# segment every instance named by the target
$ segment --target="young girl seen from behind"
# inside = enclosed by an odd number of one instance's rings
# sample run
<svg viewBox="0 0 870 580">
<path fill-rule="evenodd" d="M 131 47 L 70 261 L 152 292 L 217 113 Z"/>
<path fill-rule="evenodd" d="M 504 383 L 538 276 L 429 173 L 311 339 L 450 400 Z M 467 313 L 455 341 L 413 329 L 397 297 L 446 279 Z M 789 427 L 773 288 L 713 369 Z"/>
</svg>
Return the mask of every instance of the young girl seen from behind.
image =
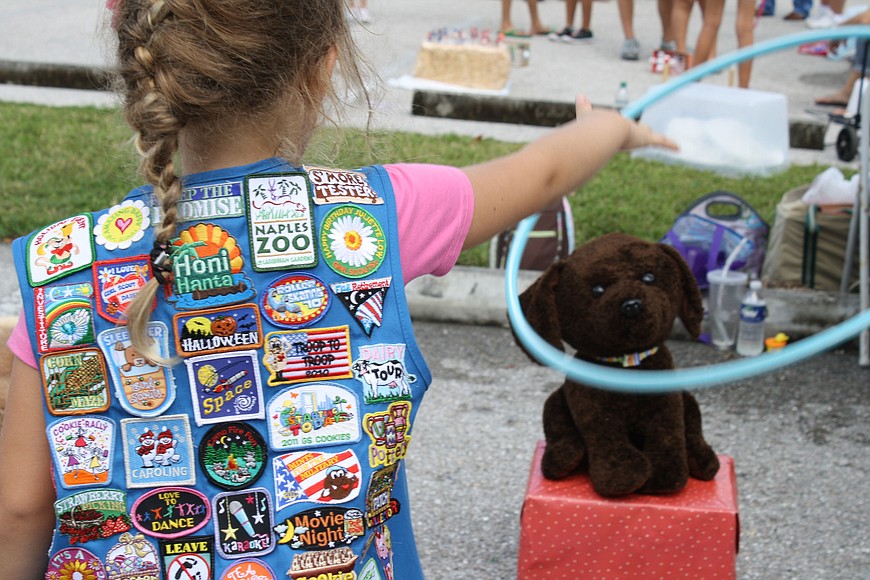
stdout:
<svg viewBox="0 0 870 580">
<path fill-rule="evenodd" d="M 422 274 L 447 274 L 463 248 L 470 248 L 579 187 L 618 151 L 649 145 L 673 147 L 665 138 L 612 112 L 592 111 L 586 99 L 578 99 L 578 118 L 509 156 L 462 169 L 423 164 L 395 164 L 348 170 L 302 165 L 302 155 L 332 93 L 334 69 L 361 85 L 342 0 L 121 0 L 115 10 L 121 94 L 147 184 L 105 210 L 77 214 L 15 241 L 13 248 L 25 310 L 9 344 L 16 356 L 0 446 L 0 481 L 0 560 L 8 578 L 128 578 L 232 578 L 251 570 L 273 578 L 351 577 L 416 578 L 423 576 L 413 539 L 403 459 L 414 436 L 413 421 L 431 377 L 412 334 L 403 285 Z"/>
</svg>

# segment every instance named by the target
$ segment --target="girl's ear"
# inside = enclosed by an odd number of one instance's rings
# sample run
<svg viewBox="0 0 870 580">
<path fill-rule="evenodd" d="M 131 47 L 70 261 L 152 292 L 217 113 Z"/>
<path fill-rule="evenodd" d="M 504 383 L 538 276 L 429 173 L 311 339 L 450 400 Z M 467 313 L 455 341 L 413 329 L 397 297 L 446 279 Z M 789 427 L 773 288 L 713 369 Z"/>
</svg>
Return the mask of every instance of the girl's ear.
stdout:
<svg viewBox="0 0 870 580">
<path fill-rule="evenodd" d="M 333 74 L 338 57 L 338 47 L 334 44 L 329 50 L 325 58 L 324 64 L 329 77 L 330 79 Z"/>
</svg>

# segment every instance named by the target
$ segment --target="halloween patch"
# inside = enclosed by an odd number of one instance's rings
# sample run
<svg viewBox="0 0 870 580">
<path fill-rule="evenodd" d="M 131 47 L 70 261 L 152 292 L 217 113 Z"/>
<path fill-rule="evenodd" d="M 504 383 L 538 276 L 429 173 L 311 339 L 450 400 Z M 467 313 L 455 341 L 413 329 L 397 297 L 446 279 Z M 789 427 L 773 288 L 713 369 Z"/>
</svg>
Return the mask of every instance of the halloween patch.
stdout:
<svg viewBox="0 0 870 580">
<path fill-rule="evenodd" d="M 326 285 L 317 276 L 301 273 L 292 273 L 280 277 L 272 282 L 263 293 L 262 300 L 263 313 L 269 321 L 277 325 L 292 328 L 301 328 L 312 324 L 323 317 L 332 303 Z"/>
<path fill-rule="evenodd" d="M 359 324 L 367 336 L 371 336 L 373 329 L 381 326 L 383 317 L 383 306 L 386 293 L 391 283 L 391 277 L 368 280 L 338 282 L 330 285 L 333 292 Z"/>
<path fill-rule="evenodd" d="M 126 310 L 139 291 L 147 282 L 150 278 L 150 264 L 148 255 L 140 255 L 112 260 L 95 261 L 92 267 L 94 283 L 96 284 L 96 298 L 97 310 L 100 316 L 116 324 L 124 323 L 126 319 Z"/>
<path fill-rule="evenodd" d="M 392 492 L 397 476 L 399 463 L 376 470 L 372 473 L 366 493 L 366 527 L 371 528 L 381 525 L 400 511 L 400 505 L 398 501 L 392 498 Z"/>
<path fill-rule="evenodd" d="M 80 578 L 84 580 L 107 580 L 106 572 L 101 560 L 91 552 L 82 548 L 70 547 L 61 550 L 51 555 L 45 574 L 45 580 L 71 580 Z"/>
<path fill-rule="evenodd" d="M 110 402 L 108 383 L 108 374 L 103 356 L 97 348 L 81 349 L 43 355 L 40 359 L 40 368 L 48 411 L 54 415 L 73 415 L 104 411 L 109 408 Z"/>
<path fill-rule="evenodd" d="M 355 580 L 353 569 L 358 556 L 348 547 L 341 547 L 323 551 L 304 552 L 293 556 L 290 568 L 286 574 L 295 580 L 318 580 L 322 578 L 337 578 L 343 580 Z"/>
<path fill-rule="evenodd" d="M 140 200 L 125 200 L 120 204 L 112 207 L 98 218 L 93 230 L 94 235 L 97 243 L 103 246 L 108 250 L 127 249 L 134 243 L 143 238 L 145 230 L 150 226 L 150 209 Z"/>
<path fill-rule="evenodd" d="M 224 489 L 233 490 L 250 486 L 261 476 L 267 465 L 268 453 L 263 437 L 248 424 L 241 422 L 215 424 L 203 437 L 198 446 L 199 464 L 207 479 L 215 485 Z"/>
<path fill-rule="evenodd" d="M 172 276 L 172 292 L 166 299 L 179 310 L 198 310 L 249 301 L 256 294 L 252 283 L 242 271 L 244 259 L 235 239 L 218 225 L 199 223 L 184 230 L 172 241 L 171 254 Z"/>
<path fill-rule="evenodd" d="M 337 453 L 331 453 L 312 451 L 291 453 L 273 458 L 273 468 L 275 483 L 275 512 L 294 504 L 303 501 L 325 504 L 337 504 L 351 501 L 359 495 L 360 489 L 361 466 L 359 460 L 351 448 Z"/>
<path fill-rule="evenodd" d="M 132 345 L 127 328 L 123 325 L 101 332 L 96 339 L 107 361 L 107 365 L 115 386 L 115 395 L 122 408 L 130 414 L 141 417 L 155 417 L 166 411 L 175 400 L 175 388 L 174 377 L 169 367 L 159 365 L 142 354 Z M 147 324 L 148 335 L 156 352 L 165 358 L 169 358 L 168 337 L 168 330 L 164 322 L 152 321 Z"/>
<path fill-rule="evenodd" d="M 91 232 L 92 219 L 90 214 L 80 214 L 51 225 L 35 233 L 28 239 L 26 253 L 28 279 L 32 287 L 42 286 L 68 274 L 89 267 L 94 259 L 93 239 Z"/>
<path fill-rule="evenodd" d="M 365 530 L 362 511 L 356 508 L 328 507 L 323 506 L 303 511 L 287 518 L 275 526 L 274 530 L 278 537 L 278 543 L 294 549 L 319 550 L 325 550 L 334 548 L 343 544 L 348 545 L 365 534 Z"/>
<path fill-rule="evenodd" d="M 244 216 L 244 207 L 242 197 L 242 184 L 240 180 L 222 183 L 184 187 L 178 206 L 179 222 L 185 222 L 209 220 L 223 218 Z"/>
<path fill-rule="evenodd" d="M 228 559 L 268 554 L 276 547 L 272 533 L 272 518 L 271 499 L 267 490 L 263 488 L 251 488 L 243 491 L 221 493 L 215 496 L 213 509 L 215 529 L 215 543 L 218 553 Z"/>
<path fill-rule="evenodd" d="M 258 271 L 281 270 L 316 266 L 318 257 L 314 240 L 314 226 L 311 208 L 311 199 L 307 177 L 304 173 L 288 174 L 264 174 L 248 176 L 245 181 L 252 260 L 252 267 Z"/>
<path fill-rule="evenodd" d="M 222 573 L 220 580 L 278 580 L 278 577 L 266 563 L 256 559 L 245 559 L 234 563 Z"/>
<path fill-rule="evenodd" d="M 201 425 L 231 420 L 258 419 L 264 418 L 265 406 L 256 352 L 237 352 L 195 357 L 184 361 L 187 367 L 193 407 L 196 425 Z"/>
<path fill-rule="evenodd" d="M 234 306 L 174 315 L 173 322 L 177 354 L 183 357 L 213 353 L 255 349 L 262 346 L 263 338 L 258 308 L 253 303 Z"/>
<path fill-rule="evenodd" d="M 134 526 L 145 534 L 160 538 L 175 538 L 192 534 L 207 524 L 211 515 L 211 508 L 207 497 L 196 489 L 177 487 L 166 487 L 152 490 L 144 494 L 132 505 L 131 512 Z"/>
<path fill-rule="evenodd" d="M 80 492 L 57 500 L 54 504 L 55 513 L 59 524 L 58 533 L 69 536 L 69 543 L 73 545 L 104 538 L 128 531 L 131 526 L 131 520 L 127 513 L 126 492 L 115 489 L 94 489 Z"/>
<path fill-rule="evenodd" d="M 396 463 L 406 456 L 411 437 L 407 431 L 410 425 L 411 402 L 395 402 L 390 404 L 386 411 L 366 414 L 363 419 L 363 426 L 371 441 L 369 449 L 369 463 L 371 467 L 386 466 Z"/>
<path fill-rule="evenodd" d="M 267 381 L 269 386 L 319 380 L 348 378 L 352 376 L 350 366 L 349 326 L 316 328 L 294 331 L 280 331 L 268 333 L 265 338 L 265 354 L 262 362 L 271 373 Z"/>
<path fill-rule="evenodd" d="M 364 209 L 349 205 L 343 205 L 335 208 L 326 215 L 321 223 L 320 242 L 321 251 L 324 260 L 332 270 L 341 275 L 350 278 L 362 278 L 371 274 L 379 268 L 386 255 L 386 237 L 377 219 Z"/>
<path fill-rule="evenodd" d="M 107 485 L 112 481 L 115 424 L 112 420 L 94 416 L 84 416 L 63 419 L 53 423 L 47 427 L 47 433 L 58 480 L 64 488 L 71 489 Z"/>
<path fill-rule="evenodd" d="M 416 382 L 416 376 L 407 373 L 404 361 L 404 356 L 406 348 L 405 344 L 377 344 L 359 347 L 359 355 L 352 365 L 353 376 L 362 383 L 365 403 L 370 404 L 411 398 L 410 384 Z"/>
<path fill-rule="evenodd" d="M 285 450 L 323 446 L 353 444 L 361 439 L 358 410 L 358 401 L 355 395 L 349 390 L 331 383 L 318 383 L 283 390 L 269 401 L 268 410 L 269 434 L 271 447 L 276 450 Z"/>
<path fill-rule="evenodd" d="M 160 541 L 160 556 L 164 574 L 163 578 L 170 580 L 212 580 L 214 576 L 214 538 L 210 536 L 188 536 L 183 538 Z"/>
<path fill-rule="evenodd" d="M 121 429 L 127 484 L 127 488 L 143 488 L 173 485 L 195 485 L 196 479 L 192 439 L 187 415 L 168 415 L 152 419 L 121 419 Z"/>
<path fill-rule="evenodd" d="M 91 300 L 93 293 L 93 285 L 86 283 L 55 285 L 34 288 L 35 339 L 39 352 L 48 352 L 54 350 L 71 348 L 94 343 L 93 311 Z"/>
<path fill-rule="evenodd" d="M 105 558 L 105 567 L 108 580 L 160 580 L 160 567 L 158 554 L 156 548 L 141 534 L 134 534 L 125 533 L 119 538 L 119 542 L 109 549 Z"/>
<path fill-rule="evenodd" d="M 366 204 L 383 204 L 384 200 L 371 188 L 365 175 L 360 172 L 313 167 L 306 167 L 310 182 L 312 186 L 314 203 L 319 204 L 349 203 Z"/>
</svg>

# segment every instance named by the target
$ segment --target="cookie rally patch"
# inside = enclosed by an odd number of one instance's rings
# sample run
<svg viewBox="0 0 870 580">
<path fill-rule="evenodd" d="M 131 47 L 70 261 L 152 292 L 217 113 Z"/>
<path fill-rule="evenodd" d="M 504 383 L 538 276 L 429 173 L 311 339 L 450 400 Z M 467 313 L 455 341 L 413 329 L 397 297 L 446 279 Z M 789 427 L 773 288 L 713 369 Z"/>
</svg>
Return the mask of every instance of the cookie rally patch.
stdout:
<svg viewBox="0 0 870 580">
<path fill-rule="evenodd" d="M 364 209 L 349 205 L 343 205 L 335 208 L 326 215 L 321 223 L 320 245 L 324 260 L 336 273 L 349 278 L 362 278 L 371 274 L 379 268 L 386 255 L 386 237 L 377 219 Z"/>
<path fill-rule="evenodd" d="M 105 411 L 109 406 L 110 401 L 108 385 L 108 375 L 102 353 L 94 348 L 85 348 L 61 353 L 46 354 L 40 358 L 40 367 L 48 411 L 55 415 L 71 415 Z"/>
<path fill-rule="evenodd" d="M 249 487 L 261 476 L 267 465 L 268 451 L 263 437 L 249 424 L 242 422 L 219 423 L 208 431 L 199 443 L 198 450 L 200 468 L 211 483 L 224 489 L 232 490 Z"/>
<path fill-rule="evenodd" d="M 63 487 L 69 489 L 108 485 L 112 479 L 112 468 L 114 456 L 115 424 L 112 420 L 94 416 L 79 417 L 63 419 L 48 426 L 47 432 L 56 472 L 60 476 L 58 479 Z"/>
<path fill-rule="evenodd" d="M 96 295 L 97 311 L 104 318 L 115 323 L 121 323 L 125 321 L 127 308 L 139 291 L 147 282 L 150 278 L 150 263 L 147 254 L 110 260 L 97 261 L 92 265 L 94 281 L 97 287 Z"/>
<path fill-rule="evenodd" d="M 91 214 L 80 214 L 51 225 L 33 234 L 28 240 L 26 252 L 28 278 L 31 286 L 41 286 L 70 273 L 89 267 L 94 259 L 93 238 L 91 234 Z"/>
<path fill-rule="evenodd" d="M 121 419 L 121 428 L 127 484 L 128 488 L 143 488 L 170 485 L 194 485 L 196 481 L 194 456 L 190 428 L 187 415 L 168 415 L 153 419 Z"/>
<path fill-rule="evenodd" d="M 231 420 L 252 419 L 263 419 L 265 406 L 256 352 L 239 352 L 195 357 L 184 361 L 187 367 L 196 424 L 201 425 Z"/>
<path fill-rule="evenodd" d="M 263 343 L 263 338 L 258 308 L 253 304 L 243 304 L 243 305 L 178 314 L 174 316 L 173 322 L 177 354 L 183 357 L 240 350 L 258 349 Z"/>
<path fill-rule="evenodd" d="M 269 554 L 276 546 L 272 534 L 272 516 L 271 499 L 267 490 L 263 488 L 252 488 L 243 491 L 222 493 L 215 496 L 213 509 L 215 524 L 215 536 L 217 552 L 227 559 Z"/>
<path fill-rule="evenodd" d="M 311 197 L 307 177 L 304 173 L 286 174 L 261 174 L 247 177 L 245 183 L 247 196 L 248 216 L 251 245 L 252 267 L 258 271 L 278 270 L 311 267 L 316 265 L 318 258 L 314 241 L 314 226 L 311 208 Z"/>
<path fill-rule="evenodd" d="M 90 300 L 94 293 L 92 284 L 86 282 L 77 284 L 64 284 L 34 288 L 34 310 L 37 347 L 40 352 L 46 352 L 94 343 L 93 310 Z"/>
</svg>

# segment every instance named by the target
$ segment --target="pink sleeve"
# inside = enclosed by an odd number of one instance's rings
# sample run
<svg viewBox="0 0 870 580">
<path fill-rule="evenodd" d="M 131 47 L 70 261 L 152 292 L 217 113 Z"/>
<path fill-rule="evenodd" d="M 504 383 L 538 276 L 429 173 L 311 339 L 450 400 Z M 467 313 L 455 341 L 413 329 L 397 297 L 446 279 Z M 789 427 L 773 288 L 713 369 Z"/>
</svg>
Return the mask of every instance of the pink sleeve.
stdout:
<svg viewBox="0 0 870 580">
<path fill-rule="evenodd" d="M 473 193 L 470 182 L 464 172 L 454 167 L 420 164 L 384 165 L 393 185 L 397 205 L 400 252 L 403 275 L 406 284 L 424 274 L 444 275 L 455 265 L 470 227 L 474 206 Z"/>
<path fill-rule="evenodd" d="M 25 315 L 21 313 L 15 326 L 7 342 L 7 345 L 10 351 L 23 362 L 32 367 L 37 369 L 37 364 L 33 354 L 30 342 L 30 336 L 27 330 Z"/>
</svg>

